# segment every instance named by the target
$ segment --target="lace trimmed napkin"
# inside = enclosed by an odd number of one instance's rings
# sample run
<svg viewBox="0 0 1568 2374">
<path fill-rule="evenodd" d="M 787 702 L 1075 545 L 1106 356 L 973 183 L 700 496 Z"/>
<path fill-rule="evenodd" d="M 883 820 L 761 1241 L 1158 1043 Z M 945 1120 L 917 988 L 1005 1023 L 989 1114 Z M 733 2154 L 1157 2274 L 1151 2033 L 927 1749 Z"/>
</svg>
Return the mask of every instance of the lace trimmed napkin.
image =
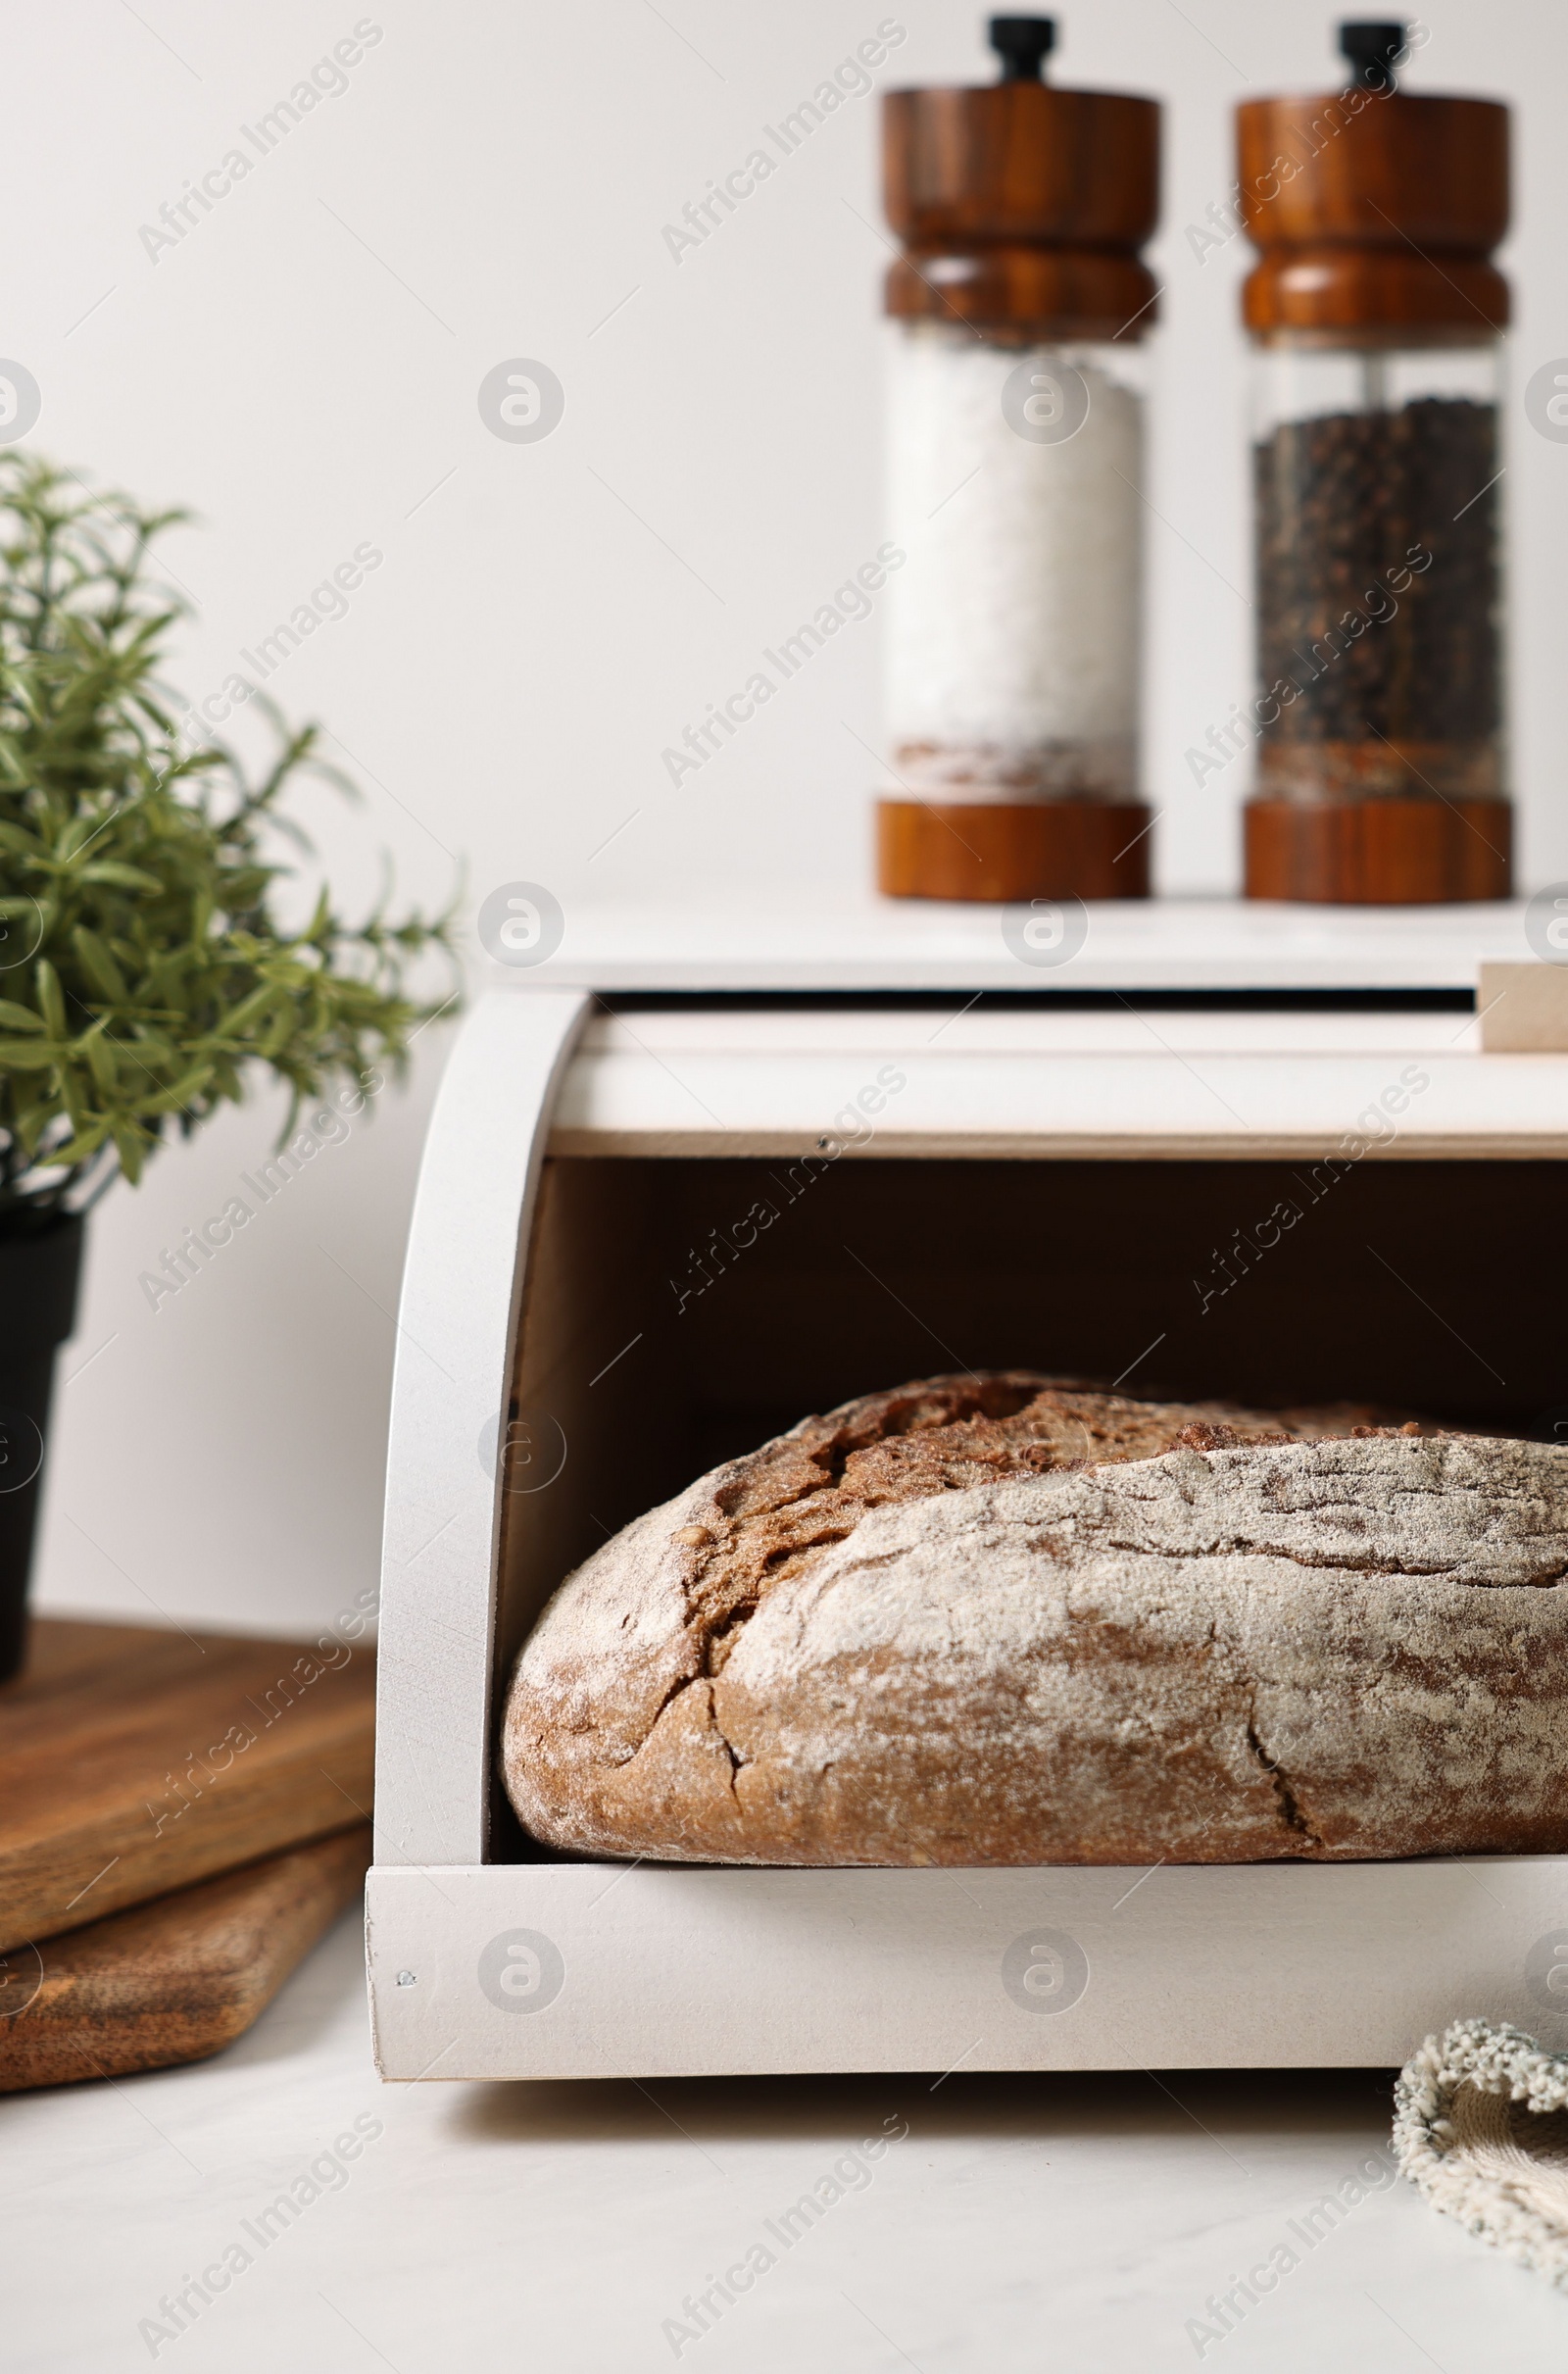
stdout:
<svg viewBox="0 0 1568 2374">
<path fill-rule="evenodd" d="M 1427 2196 L 1432 2205 L 1507 2254 L 1568 2289 L 1568 2053 L 1547 2053 L 1520 2029 L 1473 2018 L 1452 2024 L 1441 2038 L 1429 2038 L 1406 2065 L 1396 2083 L 1393 2142 L 1400 2168 Z"/>
</svg>

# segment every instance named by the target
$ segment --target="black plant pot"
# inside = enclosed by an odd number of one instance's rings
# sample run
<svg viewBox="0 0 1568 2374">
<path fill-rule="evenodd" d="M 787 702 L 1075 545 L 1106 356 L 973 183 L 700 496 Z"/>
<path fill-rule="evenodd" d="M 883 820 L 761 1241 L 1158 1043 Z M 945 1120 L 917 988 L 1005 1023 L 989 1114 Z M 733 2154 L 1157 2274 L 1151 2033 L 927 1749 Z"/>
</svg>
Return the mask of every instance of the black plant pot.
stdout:
<svg viewBox="0 0 1568 2374">
<path fill-rule="evenodd" d="M 25 1651 L 27 1593 L 57 1349 L 73 1333 L 84 1233 L 84 1220 L 73 1215 L 31 1231 L 0 1233 L 0 1682 L 20 1671 Z"/>
</svg>

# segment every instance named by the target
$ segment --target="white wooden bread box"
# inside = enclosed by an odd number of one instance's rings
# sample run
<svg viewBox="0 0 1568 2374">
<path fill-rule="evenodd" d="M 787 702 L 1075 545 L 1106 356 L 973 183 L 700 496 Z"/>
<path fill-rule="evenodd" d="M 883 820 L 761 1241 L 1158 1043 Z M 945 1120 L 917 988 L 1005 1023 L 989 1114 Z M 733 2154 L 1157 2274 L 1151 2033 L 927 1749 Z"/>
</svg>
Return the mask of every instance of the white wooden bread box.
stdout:
<svg viewBox="0 0 1568 2374">
<path fill-rule="evenodd" d="M 1568 1857 L 1123 1868 L 794 1870 L 568 1862 L 529 1845 L 496 1782 L 495 1726 L 515 1649 L 555 1584 L 610 1532 L 711 1464 L 811 1410 L 916 1374 L 1014 1364 L 1120 1380 L 1125 1390 L 1275 1402 L 1364 1398 L 1514 1428 L 1568 1419 L 1568 1053 L 1484 1053 L 1472 1000 L 1482 961 L 1528 961 L 1522 908 L 1355 913 L 1168 905 L 1096 910 L 1071 961 L 1041 966 L 1013 954 L 997 910 L 917 909 L 570 918 L 558 955 L 496 979 L 462 1028 L 433 1114 L 410 1239 L 393 1392 L 381 1612 L 375 1861 L 368 1883 L 368 1954 L 378 2067 L 391 2080 L 903 2069 L 1392 2064 L 1458 2013 L 1483 2013 L 1568 2045 Z"/>
</svg>

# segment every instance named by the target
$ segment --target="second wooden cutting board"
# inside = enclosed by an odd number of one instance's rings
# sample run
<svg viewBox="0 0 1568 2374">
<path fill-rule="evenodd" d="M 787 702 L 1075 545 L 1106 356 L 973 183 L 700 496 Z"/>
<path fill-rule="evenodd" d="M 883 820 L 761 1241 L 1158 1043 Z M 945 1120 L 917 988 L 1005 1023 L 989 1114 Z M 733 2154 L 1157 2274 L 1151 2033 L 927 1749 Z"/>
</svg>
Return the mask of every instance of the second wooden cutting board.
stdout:
<svg viewBox="0 0 1568 2374">
<path fill-rule="evenodd" d="M 86 1925 L 122 1908 L 365 1819 L 371 1805 L 374 1664 L 369 1651 L 329 1637 L 314 1645 L 37 1617 L 24 1674 L 0 1689 L 0 1951 Z"/>
<path fill-rule="evenodd" d="M 207 2057 L 244 2034 L 335 1917 L 361 1892 L 371 1842 L 368 1825 L 360 1826 L 102 1920 L 62 1939 L 0 1957 L 0 2093 L 158 2068 Z"/>
</svg>

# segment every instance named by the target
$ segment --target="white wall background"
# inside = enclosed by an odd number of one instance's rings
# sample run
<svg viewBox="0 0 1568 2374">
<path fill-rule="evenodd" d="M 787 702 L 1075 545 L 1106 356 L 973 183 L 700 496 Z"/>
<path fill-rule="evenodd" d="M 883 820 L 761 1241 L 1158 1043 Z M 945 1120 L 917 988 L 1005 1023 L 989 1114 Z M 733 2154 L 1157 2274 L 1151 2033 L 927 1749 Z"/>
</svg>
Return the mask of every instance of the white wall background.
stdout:
<svg viewBox="0 0 1568 2374">
<path fill-rule="evenodd" d="M 345 901 L 368 899 L 386 851 L 406 891 L 439 904 L 466 859 L 471 902 L 505 879 L 542 879 L 563 899 L 797 896 L 868 871 L 878 621 L 848 628 L 701 773 L 672 790 L 659 755 L 880 541 L 877 102 L 852 99 L 697 252 L 673 263 L 660 231 L 891 14 L 907 29 L 882 81 L 984 77 L 980 0 L 607 0 L 591 9 L 539 0 L 371 0 L 382 39 L 254 172 L 155 263 L 137 233 L 351 31 L 361 1 L 74 0 L 47 9 L 5 5 L 4 352 L 28 366 L 44 394 L 31 445 L 148 501 L 184 500 L 201 519 L 169 539 L 168 562 L 197 605 L 179 653 L 183 687 L 207 694 L 364 539 L 385 553 L 343 618 L 313 634 L 269 686 L 292 715 L 327 718 L 367 795 L 358 813 L 318 791 L 304 807 Z M 183 1225 L 217 1212 L 276 1132 L 273 1104 L 229 1115 L 98 1212 L 81 1329 L 66 1357 L 42 1558 L 43 1605 L 294 1629 L 332 1614 L 371 1574 L 400 1248 L 442 1030 L 421 1040 L 414 1084 L 318 1160 L 175 1302 L 150 1311 L 136 1279 Z M 1153 457 L 1149 767 L 1167 889 L 1227 888 L 1235 879 L 1241 767 L 1195 792 L 1181 756 L 1250 686 L 1239 240 L 1200 265 L 1183 229 L 1231 184 L 1230 111 L 1247 94 L 1337 83 L 1331 13 L 1282 0 L 1083 0 L 1063 12 L 1058 79 L 1150 91 L 1167 101 L 1165 228 L 1152 253 L 1165 289 Z M 1499 95 L 1516 105 L 1516 384 L 1568 346 L 1561 226 L 1568 216 L 1568 13 L 1544 0 L 1431 0 L 1410 87 Z M 1528 876 L 1568 875 L 1562 661 L 1568 449 L 1533 434 L 1517 406 L 1506 489 L 1513 541 L 1517 784 Z M 504 444 L 480 422 L 477 385 L 498 361 L 541 358 L 566 388 L 565 419 L 543 443 Z"/>
</svg>

